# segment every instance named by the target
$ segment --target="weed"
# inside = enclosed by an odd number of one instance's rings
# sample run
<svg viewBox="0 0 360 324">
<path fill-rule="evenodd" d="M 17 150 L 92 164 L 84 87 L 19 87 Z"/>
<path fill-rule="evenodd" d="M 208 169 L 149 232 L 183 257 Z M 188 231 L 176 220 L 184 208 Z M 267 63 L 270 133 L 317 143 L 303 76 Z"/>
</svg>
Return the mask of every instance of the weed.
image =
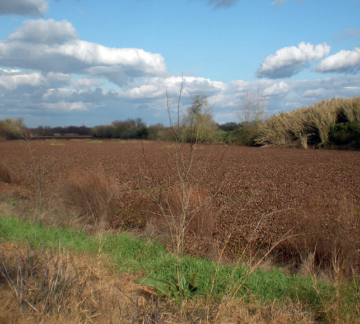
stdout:
<svg viewBox="0 0 360 324">
<path fill-rule="evenodd" d="M 10 171 L 6 166 L 1 163 L 0 164 L 0 182 L 11 183 L 12 181 Z"/>
<path fill-rule="evenodd" d="M 25 304 L 37 313 L 41 312 L 46 313 L 57 311 L 62 308 L 67 308 L 70 294 L 73 289 L 80 290 L 77 272 L 73 265 L 69 261 L 69 257 L 61 253 L 60 245 L 57 254 L 47 251 L 35 251 L 29 244 L 25 255 L 18 254 L 13 260 L 5 259 L 4 255 L 1 256 L 1 263 L 0 272 L 14 293 L 21 311 Z"/>
<path fill-rule="evenodd" d="M 8 203 L 12 206 L 14 206 L 16 202 L 14 198 L 9 198 Z"/>
</svg>

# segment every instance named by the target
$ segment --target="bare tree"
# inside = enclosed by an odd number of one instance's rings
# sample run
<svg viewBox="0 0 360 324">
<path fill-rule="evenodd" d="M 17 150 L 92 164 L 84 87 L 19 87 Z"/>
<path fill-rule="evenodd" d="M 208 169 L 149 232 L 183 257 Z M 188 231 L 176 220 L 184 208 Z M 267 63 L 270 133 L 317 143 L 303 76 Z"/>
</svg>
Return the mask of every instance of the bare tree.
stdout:
<svg viewBox="0 0 360 324">
<path fill-rule="evenodd" d="M 243 123 L 259 122 L 265 119 L 267 115 L 266 110 L 267 112 L 267 104 L 259 88 L 256 91 L 248 89 L 246 91 L 242 98 L 241 102 L 239 102 L 239 109 L 237 113 L 239 120 Z"/>
</svg>

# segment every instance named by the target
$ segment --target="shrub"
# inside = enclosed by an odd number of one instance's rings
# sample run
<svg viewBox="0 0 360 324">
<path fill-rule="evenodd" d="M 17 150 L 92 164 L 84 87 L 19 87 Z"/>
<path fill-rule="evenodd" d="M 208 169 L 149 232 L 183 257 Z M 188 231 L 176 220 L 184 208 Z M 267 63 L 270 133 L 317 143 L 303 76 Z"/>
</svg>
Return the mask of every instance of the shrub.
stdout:
<svg viewBox="0 0 360 324">
<path fill-rule="evenodd" d="M 256 145 L 255 139 L 256 140 L 260 135 L 259 128 L 260 122 L 251 122 L 246 123 L 243 123 L 238 129 L 233 132 L 233 141 L 237 144 L 239 144 L 249 146 Z"/>
<path fill-rule="evenodd" d="M 360 148 L 360 122 L 349 122 L 342 124 L 338 124 L 330 128 L 329 141 L 331 144 L 340 145 L 347 145 L 352 146 L 358 148 Z"/>
<path fill-rule="evenodd" d="M 1 163 L 0 164 L 0 182 L 11 183 L 11 175 L 9 170 L 6 166 Z"/>
<path fill-rule="evenodd" d="M 212 205 L 212 198 L 205 189 L 197 187 L 190 188 L 189 186 L 182 187 L 182 185 L 178 183 L 173 186 L 160 190 L 158 202 L 157 204 L 152 204 L 152 210 L 157 216 L 157 224 L 162 231 L 175 233 L 183 227 L 185 227 L 185 236 L 194 235 L 198 238 L 211 235 L 213 232 L 217 216 Z M 185 216 L 185 225 L 181 226 L 182 219 L 181 221 L 182 216 Z"/>
<path fill-rule="evenodd" d="M 291 239 L 287 240 L 280 244 L 279 256 L 286 262 L 293 260 L 299 264 L 305 260 L 308 255 L 314 254 L 314 264 L 324 269 L 332 269 L 349 275 L 359 270 L 360 261 L 359 250 L 360 225 L 359 210 L 355 204 L 354 200 L 346 196 L 337 198 L 336 197 L 315 197 L 306 203 L 301 210 L 293 211 L 292 214 L 278 220 L 284 228 L 291 228 L 294 235 Z"/>
<path fill-rule="evenodd" d="M 91 173 L 84 176 L 80 174 L 76 174 L 71 177 L 65 182 L 60 191 L 60 197 L 67 208 L 74 209 L 77 215 L 85 217 L 89 223 L 111 222 L 115 216 L 115 204 L 116 206 L 115 188 L 107 179 L 104 174 L 97 172 L 99 173 Z"/>
<path fill-rule="evenodd" d="M 0 121 L 0 140 L 3 139 L 18 139 L 22 138 L 27 135 L 28 135 L 28 130 L 25 126 L 24 121 L 22 118 L 13 119 L 9 118 L 8 119 Z"/>
</svg>

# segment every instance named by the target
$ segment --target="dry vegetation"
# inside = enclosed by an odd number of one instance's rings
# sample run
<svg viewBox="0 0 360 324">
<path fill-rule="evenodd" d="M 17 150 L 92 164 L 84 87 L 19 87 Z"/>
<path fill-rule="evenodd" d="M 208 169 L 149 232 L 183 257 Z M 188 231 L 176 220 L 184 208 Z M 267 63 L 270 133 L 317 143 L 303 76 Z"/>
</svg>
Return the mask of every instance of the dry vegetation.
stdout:
<svg viewBox="0 0 360 324">
<path fill-rule="evenodd" d="M 132 276 L 124 274 L 120 277 L 110 270 L 112 266 L 102 256 L 83 255 L 74 255 L 60 247 L 55 250 L 42 250 L 34 249 L 30 246 L 24 247 L 15 244 L 1 243 L 0 268 L 0 323 L 9 323 L 139 323 L 263 323 L 312 323 L 313 314 L 302 309 L 301 305 L 289 303 L 283 306 L 255 304 L 250 305 L 242 300 L 225 300 L 221 303 L 211 304 L 207 309 L 204 300 L 184 301 L 181 310 L 174 302 L 158 297 L 153 290 L 134 284 Z"/>
<path fill-rule="evenodd" d="M 97 230 L 135 230 L 161 239 L 170 246 L 171 226 L 178 228 L 179 216 L 187 206 L 184 253 L 233 263 L 241 256 L 250 263 L 256 262 L 286 235 L 286 240 L 281 241 L 271 253 L 271 263 L 281 265 L 292 273 L 301 273 L 328 280 L 344 280 L 358 277 L 360 269 L 360 171 L 359 152 L 266 148 L 226 147 L 224 156 L 224 146 L 196 145 L 193 166 L 186 177 L 194 185 L 190 191 L 187 182 L 179 183 L 178 169 L 173 153 L 175 149 L 172 143 L 153 142 L 145 144 L 136 141 L 120 142 L 111 140 L 98 143 L 87 141 L 61 141 L 61 151 L 50 141 L 30 141 L 30 152 L 26 142 L 0 142 L 0 151 L 4 165 L 11 165 L 11 170 L 0 168 L 0 174 L 16 174 L 18 182 L 0 181 L 0 193 L 5 201 L 11 201 L 11 212 L 23 217 L 36 218 L 51 226 L 73 226 L 78 229 Z M 2 321 L 22 322 L 31 317 L 40 323 L 86 321 L 102 322 L 131 321 L 136 316 L 144 323 L 163 323 L 167 320 L 174 323 L 198 322 L 233 323 L 310 323 L 315 314 L 305 312 L 300 305 L 267 306 L 230 301 L 226 309 L 213 304 L 210 314 L 202 301 L 187 301 L 180 310 L 172 302 L 147 299 L 126 280 L 118 290 L 115 278 L 102 268 L 95 270 L 85 270 L 88 264 L 63 252 L 40 253 L 31 249 L 22 251 L 19 255 L 6 252 L 7 246 L 3 245 L 3 271 L 6 264 L 8 270 L 0 284 L 7 287 L 5 308 L 0 311 Z M 45 289 L 40 297 L 38 287 L 54 285 L 52 274 L 63 277 L 63 282 L 73 282 L 59 288 L 61 293 L 51 298 L 61 298 L 54 305 L 48 302 L 51 291 Z M 41 175 L 43 208 L 37 209 L 39 184 L 32 165 L 38 165 Z M 183 162 L 190 156 L 191 148 L 185 144 L 182 154 Z M 27 312 L 18 312 L 14 318 L 11 314 L 20 304 Z M 105 271 L 94 276 L 93 271 Z M 25 270 L 26 265 L 35 272 Z M 27 276 L 21 281 L 18 276 Z"/>
<path fill-rule="evenodd" d="M 59 198 L 63 205 L 66 213 L 69 213 L 81 218 L 87 223 L 89 223 L 100 226 L 101 225 L 109 225 L 113 220 L 115 216 L 116 204 L 116 184 L 111 184 L 104 174 L 97 172 L 96 173 L 80 174 L 71 174 L 68 179 L 64 180 L 57 193 Z"/>
<path fill-rule="evenodd" d="M 350 152 L 267 148 L 261 149 L 229 146 L 222 158 L 224 147 L 203 145 L 196 150 L 194 166 L 188 177 L 194 184 L 200 173 L 203 178 L 186 200 L 195 213 L 188 215 L 192 221 L 186 232 L 210 238 L 203 240 L 194 252 L 201 256 L 209 256 L 216 246 L 222 246 L 231 231 L 232 235 L 225 253 L 229 259 L 236 258 L 250 244 L 249 255 L 265 251 L 290 230 L 293 237 L 279 246 L 277 259 L 283 263 L 298 262 L 312 252 L 316 252 L 318 264 L 329 264 L 334 251 L 344 250 L 350 255 L 354 270 L 359 261 L 359 243 L 360 160 L 357 152 Z M 156 200 L 162 199 L 165 214 L 171 207 L 173 215 L 179 215 L 179 185 L 174 161 L 168 161 L 175 149 L 166 143 L 154 142 L 142 146 L 141 142 L 131 141 L 120 144 L 116 141 L 105 141 L 99 144 L 88 142 L 62 141 L 61 156 L 52 142 L 36 141 L 30 143 L 34 150 L 35 159 L 46 154 L 52 156 L 57 154 L 55 162 L 47 168 L 43 175 L 45 201 L 49 202 L 41 217 L 49 218 L 49 223 L 61 223 L 66 217 L 79 219 L 92 226 L 101 223 L 107 228 L 122 229 L 144 229 L 149 221 L 158 225 L 157 232 L 165 230 L 163 218 Z M 0 183 L 1 192 L 16 193 L 20 192 L 31 199 L 21 199 L 17 205 L 27 211 L 35 208 L 38 186 L 36 180 L 23 164 L 32 163 L 26 144 L 22 142 L 2 142 L 0 148 L 5 163 L 12 166 L 11 174 L 16 174 L 19 179 L 16 184 Z M 185 246 L 185 251 L 195 250 L 190 246 Z M 208 162 L 206 176 L 202 171 Z M 146 162 L 144 161 L 143 148 L 146 152 Z M 169 175 L 174 180 L 169 186 Z M 151 169 L 151 175 L 146 172 L 146 168 Z M 60 215 L 60 221 L 54 214 Z M 51 214 L 45 212 L 51 209 Z"/>
<path fill-rule="evenodd" d="M 262 145 L 289 145 L 298 142 L 299 146 L 307 148 L 310 143 L 312 145 L 320 143 L 326 143 L 329 138 L 329 134 L 331 127 L 338 123 L 342 123 L 347 122 L 351 123 L 360 121 L 360 97 L 345 99 L 340 98 L 338 99 L 324 100 L 312 106 L 301 108 L 271 116 L 268 120 L 260 125 L 260 135 L 256 142 Z"/>
<path fill-rule="evenodd" d="M 0 164 L 0 182 L 9 183 L 11 183 L 11 175 L 9 170 L 6 166 L 1 163 Z"/>
</svg>

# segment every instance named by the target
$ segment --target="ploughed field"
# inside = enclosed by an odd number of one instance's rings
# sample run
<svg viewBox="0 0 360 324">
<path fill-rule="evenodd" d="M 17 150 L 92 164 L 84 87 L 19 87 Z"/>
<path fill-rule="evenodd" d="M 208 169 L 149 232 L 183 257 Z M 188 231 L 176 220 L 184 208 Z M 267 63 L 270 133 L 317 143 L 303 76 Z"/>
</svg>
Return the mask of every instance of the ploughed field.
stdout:
<svg viewBox="0 0 360 324">
<path fill-rule="evenodd" d="M 286 262 L 291 258 L 300 259 L 312 252 L 318 253 L 319 258 L 329 261 L 336 250 L 343 249 L 354 264 L 359 261 L 360 177 L 360 152 L 354 151 L 316 150 L 273 148 L 257 148 L 216 145 L 197 145 L 194 151 L 194 158 L 190 172 L 190 178 L 193 183 L 199 182 L 202 191 L 209 195 L 214 195 L 211 215 L 217 221 L 208 236 L 198 239 L 188 238 L 187 252 L 207 256 L 218 253 L 223 243 L 227 244 L 226 254 L 228 258 L 237 257 L 248 245 L 247 254 L 251 255 L 259 251 L 265 251 L 276 244 L 277 260 Z M 112 226 L 126 229 L 139 228 L 146 229 L 154 214 L 153 206 L 141 189 L 147 192 L 166 186 L 170 178 L 173 185 L 178 182 L 177 170 L 189 163 L 190 145 L 185 145 L 179 155 L 180 166 L 176 167 L 175 158 L 176 147 L 174 143 L 109 140 L 66 140 L 42 141 L 10 141 L 0 142 L 0 162 L 10 170 L 13 179 L 12 183 L 0 183 L 0 192 L 21 192 L 23 197 L 36 198 L 37 184 L 29 170 L 39 165 L 44 166 L 45 196 L 49 197 L 54 194 L 62 183 L 72 176 L 83 177 L 90 173 L 99 172 L 116 185 L 117 206 L 116 210 L 117 220 L 112 222 Z M 285 234 L 286 239 L 279 242 Z"/>
</svg>

